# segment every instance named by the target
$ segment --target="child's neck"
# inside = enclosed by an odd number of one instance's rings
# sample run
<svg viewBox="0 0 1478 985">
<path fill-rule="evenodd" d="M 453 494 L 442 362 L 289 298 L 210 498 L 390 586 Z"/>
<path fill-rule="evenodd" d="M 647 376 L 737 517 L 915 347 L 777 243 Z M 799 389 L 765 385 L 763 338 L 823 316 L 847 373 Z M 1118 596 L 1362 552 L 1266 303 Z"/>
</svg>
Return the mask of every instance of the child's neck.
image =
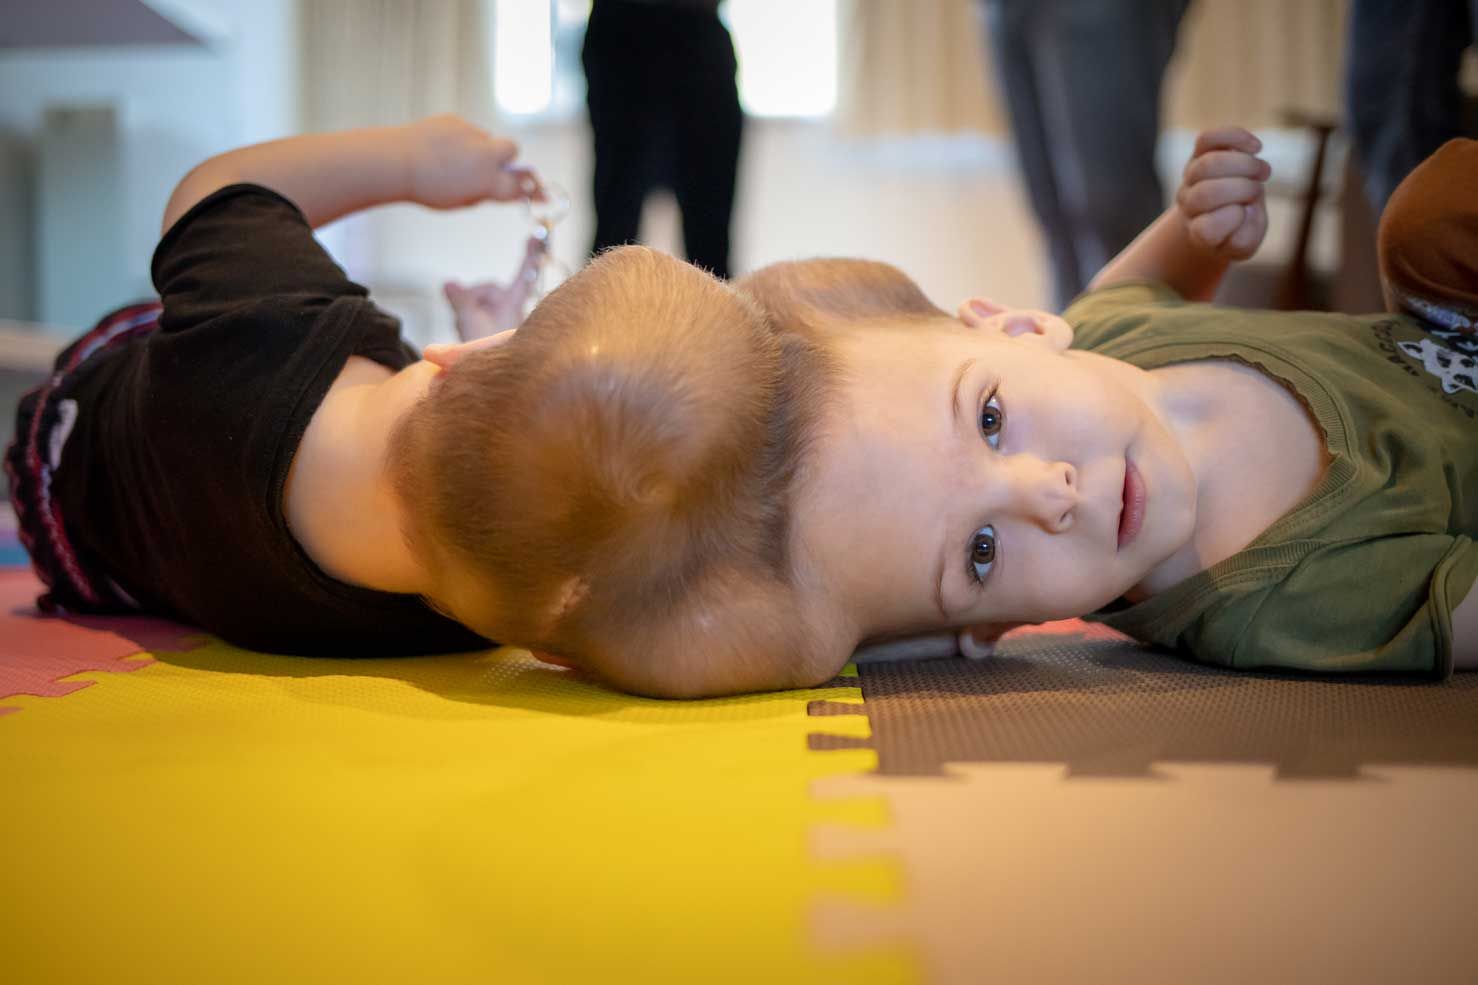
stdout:
<svg viewBox="0 0 1478 985">
<path fill-rule="evenodd" d="M 1194 476 L 1196 489 L 1196 520 L 1190 539 L 1125 595 L 1130 600 L 1139 602 L 1240 552 L 1312 492 L 1323 476 L 1329 458 L 1321 430 L 1300 401 L 1282 384 L 1258 370 L 1232 361 L 1206 360 L 1169 366 L 1149 372 L 1157 387 L 1162 416 L 1177 439 Z"/>
<path fill-rule="evenodd" d="M 353 585 L 388 592 L 423 594 L 430 589 L 430 578 L 409 549 L 403 534 L 401 506 L 385 466 L 389 439 L 397 422 L 427 390 L 438 369 L 423 361 L 396 372 L 365 359 L 352 356 L 313 416 L 296 453 L 284 495 L 284 511 L 293 534 L 310 558 L 330 576 Z"/>
</svg>

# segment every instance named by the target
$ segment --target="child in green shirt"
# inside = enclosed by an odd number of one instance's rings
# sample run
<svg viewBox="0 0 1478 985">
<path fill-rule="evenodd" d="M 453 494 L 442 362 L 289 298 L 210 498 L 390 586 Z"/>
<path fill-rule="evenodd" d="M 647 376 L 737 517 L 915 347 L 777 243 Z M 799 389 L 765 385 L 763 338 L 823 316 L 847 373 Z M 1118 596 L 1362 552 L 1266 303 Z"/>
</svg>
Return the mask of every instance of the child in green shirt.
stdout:
<svg viewBox="0 0 1478 985">
<path fill-rule="evenodd" d="M 1267 227 L 1261 186 L 1269 173 L 1252 134 L 1236 129 L 1201 134 L 1173 207 L 1110 264 L 1062 317 L 972 299 L 951 318 L 933 308 L 899 272 L 832 260 L 762 270 L 743 284 L 777 321 L 824 337 L 840 363 L 835 392 L 795 503 L 797 539 L 821 620 L 847 642 L 973 624 L 960 646 L 979 652 L 1011 625 L 1085 615 L 1205 662 L 1248 668 L 1403 672 L 1444 678 L 1453 668 L 1478 666 L 1478 600 L 1469 591 L 1478 573 L 1478 443 L 1473 440 L 1478 374 L 1454 329 L 1401 314 L 1366 316 L 1224 310 L 1207 304 L 1229 263 L 1254 253 Z M 1472 232 L 1433 250 L 1452 229 L 1472 229 L 1478 144 L 1450 144 L 1394 203 L 1381 240 L 1388 263 L 1426 248 L 1413 262 L 1437 277 L 1399 276 L 1395 291 L 1414 310 L 1461 315 L 1475 288 Z M 1415 229 L 1403 217 L 1419 206 L 1430 219 Z M 887 298 L 859 318 L 858 297 Z"/>
<path fill-rule="evenodd" d="M 540 634 L 519 641 L 625 688 L 651 694 L 696 695 L 816 682 L 828 678 L 861 646 L 937 654 L 938 629 L 963 630 L 944 652 L 988 652 L 992 640 L 1010 626 L 1087 615 L 1194 659 L 1236 667 L 1443 676 L 1478 662 L 1478 447 L 1469 432 L 1478 409 L 1473 362 L 1456 322 L 1437 324 L 1405 313 L 1356 316 L 1221 309 L 1208 304 L 1230 263 L 1252 256 L 1267 230 L 1260 142 L 1241 128 L 1205 132 L 1199 137 L 1174 205 L 1096 278 L 1064 316 L 968 300 L 951 316 L 929 302 L 903 273 L 859 259 L 774 264 L 736 283 L 784 341 L 807 355 L 781 376 L 804 385 L 755 455 L 781 463 L 786 481 L 766 488 L 782 534 L 766 557 L 701 545 L 711 527 L 624 541 L 619 527 L 572 568 Z M 1461 317 L 1471 269 L 1475 144 L 1453 144 L 1396 199 L 1382 231 L 1382 249 L 1395 293 L 1410 310 Z M 624 571 L 663 592 L 613 607 L 605 555 L 617 543 L 633 545 L 642 561 Z M 654 469 L 651 480 L 663 488 L 694 489 L 681 469 Z M 681 531 L 683 494 L 658 511 Z"/>
</svg>

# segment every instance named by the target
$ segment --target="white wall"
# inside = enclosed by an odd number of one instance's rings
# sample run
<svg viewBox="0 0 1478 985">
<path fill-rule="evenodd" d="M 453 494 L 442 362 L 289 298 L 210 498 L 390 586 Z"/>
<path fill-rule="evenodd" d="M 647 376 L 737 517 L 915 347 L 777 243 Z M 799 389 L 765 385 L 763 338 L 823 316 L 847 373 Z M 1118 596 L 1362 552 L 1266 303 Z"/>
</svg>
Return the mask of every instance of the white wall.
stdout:
<svg viewBox="0 0 1478 985">
<path fill-rule="evenodd" d="M 177 5 L 198 12 L 206 23 L 221 26 L 221 34 L 204 47 L 166 46 L 22 50 L 0 53 L 0 130 L 34 137 L 50 104 L 114 104 L 121 119 L 122 231 L 116 264 L 125 271 L 123 281 L 135 295 L 149 293 L 148 261 L 159 235 L 159 221 L 171 190 L 182 175 L 204 158 L 237 145 L 289 134 L 298 128 L 297 0 L 177 0 Z M 35 215 L 37 224 L 49 221 L 47 215 Z M 74 276 L 85 278 L 89 271 L 78 269 Z M 22 313 L 0 310 L 0 317 Z M 0 222 L 22 221 L 5 215 Z"/>
</svg>

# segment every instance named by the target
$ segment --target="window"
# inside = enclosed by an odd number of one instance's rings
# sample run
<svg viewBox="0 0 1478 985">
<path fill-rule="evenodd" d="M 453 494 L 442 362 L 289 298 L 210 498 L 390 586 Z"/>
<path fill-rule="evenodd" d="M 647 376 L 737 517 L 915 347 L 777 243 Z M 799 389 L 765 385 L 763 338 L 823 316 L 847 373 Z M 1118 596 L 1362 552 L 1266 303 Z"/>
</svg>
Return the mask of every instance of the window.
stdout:
<svg viewBox="0 0 1478 985">
<path fill-rule="evenodd" d="M 733 36 L 738 59 L 741 104 L 749 115 L 772 117 L 819 117 L 832 113 L 837 100 L 837 0 L 726 0 L 720 11 Z M 496 0 L 490 25 L 494 94 L 500 113 L 523 118 L 564 119 L 577 114 L 584 102 L 584 80 L 580 64 L 580 50 L 591 0 Z"/>
</svg>

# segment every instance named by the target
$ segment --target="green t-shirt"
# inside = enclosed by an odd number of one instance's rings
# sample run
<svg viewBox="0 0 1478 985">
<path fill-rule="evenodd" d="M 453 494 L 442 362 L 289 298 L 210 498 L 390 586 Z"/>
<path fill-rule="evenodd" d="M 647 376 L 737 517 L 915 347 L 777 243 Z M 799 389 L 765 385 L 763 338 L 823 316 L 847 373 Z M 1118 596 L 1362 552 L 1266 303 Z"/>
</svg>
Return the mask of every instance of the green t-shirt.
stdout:
<svg viewBox="0 0 1478 985">
<path fill-rule="evenodd" d="M 1074 345 L 1148 369 L 1191 360 L 1232 359 L 1263 371 L 1298 394 L 1322 430 L 1331 461 L 1317 489 L 1235 555 L 1141 603 L 1089 616 L 1137 638 L 1178 650 L 1200 661 L 1244 669 L 1265 668 L 1356 672 L 1389 671 L 1447 677 L 1452 672 L 1451 612 L 1478 579 L 1478 440 L 1478 362 L 1461 350 L 1478 347 L 1402 316 L 1250 311 L 1187 302 L 1163 285 L 1135 282 L 1093 292 L 1078 299 L 1064 314 L 1075 330 Z"/>
</svg>

